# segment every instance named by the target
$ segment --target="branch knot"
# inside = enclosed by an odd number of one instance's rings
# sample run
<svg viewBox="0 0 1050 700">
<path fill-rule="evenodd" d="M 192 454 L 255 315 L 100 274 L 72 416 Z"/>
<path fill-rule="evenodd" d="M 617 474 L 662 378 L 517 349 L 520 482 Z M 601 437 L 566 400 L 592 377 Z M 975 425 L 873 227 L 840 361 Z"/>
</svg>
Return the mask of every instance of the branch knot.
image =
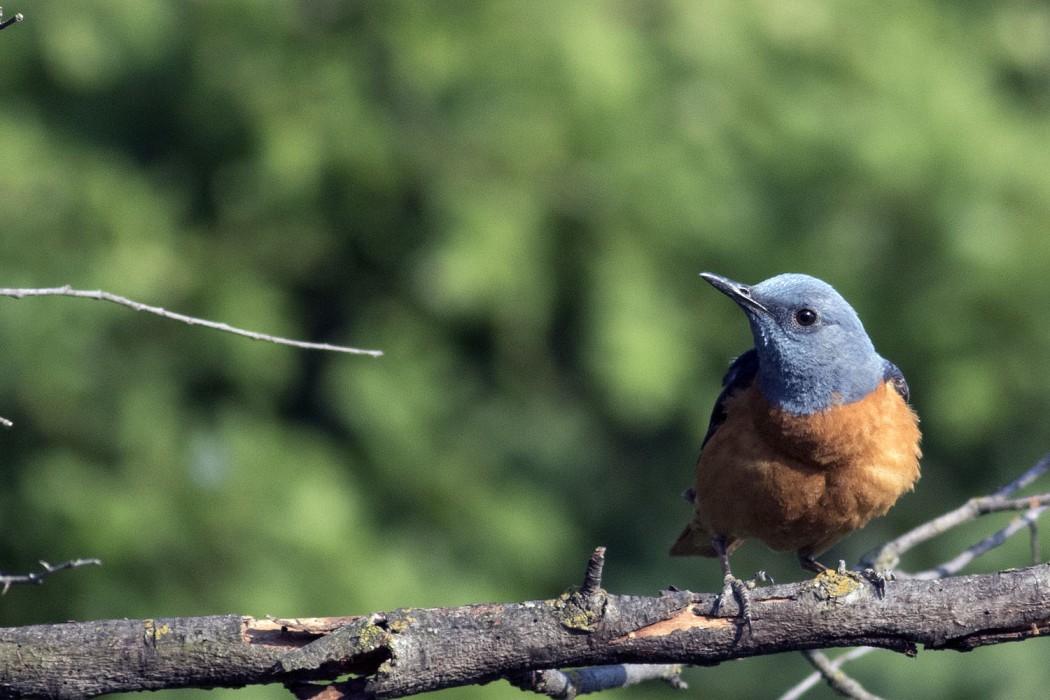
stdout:
<svg viewBox="0 0 1050 700">
<path fill-rule="evenodd" d="M 601 586 L 601 580 L 604 563 L 605 547 L 597 547 L 590 557 L 582 585 L 578 587 L 573 586 L 552 603 L 555 614 L 560 623 L 569 630 L 585 632 L 593 632 L 604 617 L 608 594 Z"/>
</svg>

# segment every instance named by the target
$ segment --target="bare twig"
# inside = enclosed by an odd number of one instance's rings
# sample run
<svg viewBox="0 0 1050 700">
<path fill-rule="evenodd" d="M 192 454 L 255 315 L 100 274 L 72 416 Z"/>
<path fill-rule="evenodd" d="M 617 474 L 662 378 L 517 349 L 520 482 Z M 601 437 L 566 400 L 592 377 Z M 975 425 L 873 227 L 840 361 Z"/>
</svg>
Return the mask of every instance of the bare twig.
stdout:
<svg viewBox="0 0 1050 700">
<path fill-rule="evenodd" d="M 831 661 L 822 652 L 815 650 L 807 650 L 802 653 L 829 685 L 834 690 L 841 695 L 856 700 L 880 700 L 880 698 L 868 692 L 856 681 L 841 671 L 838 664 Z"/>
<path fill-rule="evenodd" d="M 52 565 L 45 561 L 41 561 L 42 571 L 16 575 L 0 575 L 0 584 L 1 588 L 0 595 L 6 594 L 12 585 L 38 585 L 44 582 L 45 577 L 59 571 L 79 568 L 85 566 L 102 566 L 101 560 L 94 558 L 70 560 L 58 565 Z"/>
<path fill-rule="evenodd" d="M 1041 562 L 1039 538 L 1038 525 L 1037 520 L 1033 519 L 1028 522 L 1030 534 L 1030 542 L 1031 560 L 1032 566 Z"/>
<path fill-rule="evenodd" d="M 795 686 L 790 689 L 778 698 L 778 700 L 798 700 L 810 689 L 820 682 L 824 677 L 820 671 L 816 671 L 808 676 Z M 856 647 L 828 662 L 832 668 L 838 669 L 846 663 L 866 655 L 876 649 L 873 647 Z M 813 661 L 807 656 L 807 660 Z"/>
<path fill-rule="evenodd" d="M 977 542 L 951 559 L 931 569 L 911 574 L 900 574 L 904 576 L 928 580 L 943 578 L 957 573 L 977 558 L 1006 542 L 1012 536 L 1027 529 L 1031 537 L 1031 547 L 1033 563 L 1037 563 L 1039 559 L 1037 519 L 1050 507 L 1050 494 L 1042 494 L 1037 496 L 1015 499 L 1006 499 L 997 495 L 972 499 L 963 506 L 971 510 L 974 518 L 988 513 L 1014 510 L 1029 509 L 1024 514 L 1013 520 L 1001 529 Z M 959 513 L 961 509 L 952 512 Z"/>
<path fill-rule="evenodd" d="M 884 565 L 890 563 L 895 566 L 903 552 L 954 527 L 989 513 L 1028 509 L 1025 513 L 1001 529 L 969 547 L 950 560 L 930 569 L 912 574 L 896 573 L 900 577 L 926 580 L 941 579 L 956 574 L 975 559 L 1002 544 L 1010 537 L 1027 528 L 1031 534 L 1032 563 L 1038 563 L 1039 555 L 1037 519 L 1050 505 L 1050 494 L 1042 494 L 1009 500 L 1008 495 L 1030 484 L 1050 468 L 1050 453 L 1023 473 L 988 496 L 970 499 L 961 506 L 918 527 L 862 557 L 861 564 L 873 568 L 892 568 Z M 819 669 L 783 695 L 779 700 L 796 700 L 823 678 L 838 690 L 815 656 L 818 652 L 804 652 L 808 660 Z M 873 647 L 860 647 L 831 661 L 820 655 L 835 670 L 836 676 L 855 683 L 839 669 L 845 663 L 873 651 Z"/>
<path fill-rule="evenodd" d="M 521 674 L 507 679 L 512 685 L 522 690 L 530 691 L 553 698 L 569 700 L 578 696 L 637 684 L 653 680 L 662 680 L 679 689 L 687 689 L 687 684 L 679 677 L 683 666 L 672 664 L 619 664 L 575 669 L 567 671 L 545 670 Z"/>
<path fill-rule="evenodd" d="M 976 498 L 970 501 L 978 515 L 1011 510 L 1019 510 L 1034 509 L 1040 506 L 1050 505 L 1050 492 L 1026 497 L 1011 499 L 1007 499 L 1001 496 L 992 496 Z"/>
<path fill-rule="evenodd" d="M 584 580 L 580 590 L 581 595 L 585 597 L 589 597 L 597 595 L 601 590 L 601 581 L 605 558 L 606 547 L 597 547 L 590 557 L 585 574 Z"/>
<path fill-rule="evenodd" d="M 915 573 L 908 577 L 927 580 L 944 578 L 958 572 L 978 557 L 1001 545 L 1010 537 L 1023 530 L 1032 528 L 1037 518 L 1046 510 L 1048 506 L 1040 506 L 1030 510 L 1022 516 L 1013 520 L 1006 526 L 968 548 L 952 559 L 932 569 Z"/>
<path fill-rule="evenodd" d="M 12 17 L 6 20 L 3 19 L 3 10 L 0 6 L 0 31 L 18 22 L 21 22 L 24 18 L 21 13 L 17 13 Z"/>
<path fill-rule="evenodd" d="M 580 695 L 637 684 L 648 680 L 663 679 L 679 687 L 685 687 L 685 683 L 680 679 L 681 666 L 662 664 L 611 664 L 564 671 L 550 669 L 531 671 L 507 676 L 508 682 L 522 690 L 531 691 L 554 698 L 570 699 Z M 602 609 L 606 593 L 601 587 L 606 547 L 597 547 L 589 558 L 583 582 L 577 592 L 583 605 Z"/>
<path fill-rule="evenodd" d="M 1028 485 L 1050 468 L 1050 454 L 1047 454 L 1032 467 L 1012 481 L 996 490 L 991 496 L 972 499 L 958 508 L 915 528 L 895 539 L 864 555 L 861 559 L 861 565 L 878 570 L 891 570 L 896 568 L 901 555 L 912 548 L 941 534 L 952 528 L 975 519 L 992 510 L 987 510 L 989 502 L 1009 503 L 1004 499 L 1007 495 Z M 1019 507 L 1030 507 L 1038 504 L 1027 504 Z M 1028 499 L 1018 499 L 1019 503 Z"/>
<path fill-rule="evenodd" d="M 294 340 L 233 327 L 227 324 L 188 316 L 138 302 L 101 290 L 76 290 L 68 285 L 54 288 L 0 288 L 0 295 L 18 299 L 29 296 L 67 296 L 112 302 L 137 311 L 142 311 L 191 325 L 197 325 L 238 335 L 255 340 L 260 340 L 305 349 L 366 355 L 377 357 L 383 355 L 382 351 Z"/>
</svg>

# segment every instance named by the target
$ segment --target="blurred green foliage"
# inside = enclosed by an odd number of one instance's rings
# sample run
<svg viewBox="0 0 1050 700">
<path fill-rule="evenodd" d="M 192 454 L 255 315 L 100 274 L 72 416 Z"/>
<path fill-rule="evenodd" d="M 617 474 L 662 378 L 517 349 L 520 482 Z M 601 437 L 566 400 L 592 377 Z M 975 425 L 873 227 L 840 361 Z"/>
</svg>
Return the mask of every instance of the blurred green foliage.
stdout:
<svg viewBox="0 0 1050 700">
<path fill-rule="evenodd" d="M 808 272 L 834 283 L 858 309 L 879 349 L 905 370 L 925 432 L 924 479 L 890 514 L 842 543 L 828 557 L 855 560 L 867 548 L 1010 478 L 1050 447 L 1050 6 L 1033 2 L 597 2 L 104 1 L 11 3 L 27 21 L 0 34 L 0 270 L 4 286 L 98 287 L 180 311 L 280 335 L 384 349 L 383 359 L 299 352 L 72 299 L 0 300 L 0 413 L 16 423 L 1 434 L 0 567 L 11 572 L 77 556 L 101 556 L 105 567 L 58 575 L 41 588 L 12 590 L 1 602 L 0 624 L 221 613 L 315 615 L 550 597 L 576 582 L 594 545 L 609 546 L 606 585 L 615 592 L 652 594 L 668 584 L 714 591 L 720 583 L 715 562 L 666 558 L 666 548 L 689 516 L 681 501 L 724 367 L 750 343 L 740 311 L 695 277 L 705 269 L 753 283 L 782 271 Z M 1050 679 L 1040 641 L 958 655 L 924 653 L 914 661 L 879 652 L 851 670 L 879 695 L 939 698 L 1035 697 Z M 788 655 L 687 672 L 707 696 L 729 698 L 777 694 L 809 671 L 799 656 Z M 792 559 L 750 544 L 735 557 L 737 572 L 766 568 L 782 581 L 802 578 Z M 946 536 L 908 557 L 905 569 L 940 561 L 1003 519 Z M 980 571 L 1025 564 L 1027 544 L 1018 541 L 973 566 Z M 287 697 L 282 689 L 169 693 L 170 698 Z M 442 697 L 522 697 L 505 684 L 446 692 Z M 611 698 L 679 698 L 684 693 L 653 686 L 607 694 Z"/>
</svg>

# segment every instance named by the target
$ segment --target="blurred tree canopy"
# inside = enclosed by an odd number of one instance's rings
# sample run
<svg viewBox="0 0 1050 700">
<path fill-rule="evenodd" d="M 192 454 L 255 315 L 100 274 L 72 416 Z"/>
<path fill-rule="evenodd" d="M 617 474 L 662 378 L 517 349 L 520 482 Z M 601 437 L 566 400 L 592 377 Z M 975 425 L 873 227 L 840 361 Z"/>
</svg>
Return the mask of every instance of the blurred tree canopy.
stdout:
<svg viewBox="0 0 1050 700">
<path fill-rule="evenodd" d="M 27 19 L 0 34 L 0 268 L 3 285 L 95 288 L 268 333 L 384 349 L 383 359 L 307 354 L 71 299 L 0 300 L 0 413 L 16 423 L 1 434 L 0 567 L 28 571 L 40 559 L 100 556 L 106 566 L 53 577 L 41 588 L 12 590 L 0 603 L 0 624 L 218 613 L 318 615 L 552 596 L 577 580 L 593 546 L 608 545 L 607 587 L 648 595 L 669 584 L 715 591 L 720 578 L 714 561 L 670 561 L 665 550 L 689 515 L 681 501 L 724 367 L 751 342 L 740 311 L 696 278 L 705 269 L 753 283 L 783 271 L 807 272 L 831 282 L 855 305 L 880 351 L 904 369 L 924 428 L 924 478 L 891 513 L 843 542 L 828 557 L 854 560 L 871 546 L 1009 478 L 1050 448 L 1050 5 L 1027 1 L 930 3 L 614 1 L 379 2 L 326 0 L 49 3 L 11 0 L 4 9 Z M 884 696 L 975 698 L 1033 696 L 1050 680 L 1039 641 L 958 656 L 872 654 L 850 671 Z M 690 671 L 686 678 L 717 697 L 752 697 L 761 672 L 773 697 L 808 671 L 791 655 Z M 765 568 L 784 581 L 802 578 L 793 559 L 751 543 L 733 559 L 738 572 Z M 983 525 L 945 537 L 902 564 L 907 570 L 939 561 L 988 529 Z M 287 697 L 281 688 L 164 694 L 164 698 Z M 1028 544 L 1017 541 L 978 564 L 980 570 L 1024 564 Z M 444 694 L 450 697 L 522 697 L 505 684 Z M 677 698 L 681 691 L 645 686 L 607 697 Z"/>
</svg>

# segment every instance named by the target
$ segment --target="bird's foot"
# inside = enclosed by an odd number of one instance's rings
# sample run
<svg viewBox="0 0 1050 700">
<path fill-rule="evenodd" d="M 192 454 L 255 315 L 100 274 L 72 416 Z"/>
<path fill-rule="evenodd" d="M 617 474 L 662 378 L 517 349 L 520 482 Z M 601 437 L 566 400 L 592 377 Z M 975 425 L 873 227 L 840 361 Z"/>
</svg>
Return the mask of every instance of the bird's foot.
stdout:
<svg viewBox="0 0 1050 700">
<path fill-rule="evenodd" d="M 726 601 L 734 600 L 738 603 L 739 616 L 748 626 L 749 631 L 753 631 L 752 618 L 752 609 L 749 591 L 754 590 L 760 582 L 769 582 L 773 583 L 773 579 L 763 571 L 758 571 L 751 579 L 742 580 L 730 574 L 726 574 L 723 581 L 723 590 L 714 603 L 713 613 L 718 616 L 726 606 Z"/>
<path fill-rule="evenodd" d="M 888 570 L 877 570 L 870 568 L 863 568 L 857 572 L 860 576 L 871 584 L 874 588 L 879 599 L 884 598 L 886 589 L 887 582 L 896 580 L 896 577 L 892 571 Z"/>
<path fill-rule="evenodd" d="M 713 611 L 714 615 L 719 615 L 728 607 L 727 602 L 735 600 L 738 605 L 739 615 L 751 630 L 752 624 L 752 613 L 749 592 L 754 586 L 749 587 L 748 583 L 730 574 L 724 577 L 722 593 L 715 600 Z"/>
<path fill-rule="evenodd" d="M 764 570 L 759 570 L 754 574 L 752 578 L 744 582 L 744 583 L 748 590 L 753 590 L 757 587 L 758 583 L 769 583 L 775 585 L 775 581 L 772 576 L 767 574 Z"/>
<path fill-rule="evenodd" d="M 872 568 L 852 569 L 847 568 L 845 561 L 840 560 L 836 572 L 840 575 L 845 575 L 850 576 L 858 580 L 862 580 L 866 581 L 873 586 L 879 599 L 884 598 L 887 582 L 897 579 L 891 570 L 877 570 Z"/>
</svg>

